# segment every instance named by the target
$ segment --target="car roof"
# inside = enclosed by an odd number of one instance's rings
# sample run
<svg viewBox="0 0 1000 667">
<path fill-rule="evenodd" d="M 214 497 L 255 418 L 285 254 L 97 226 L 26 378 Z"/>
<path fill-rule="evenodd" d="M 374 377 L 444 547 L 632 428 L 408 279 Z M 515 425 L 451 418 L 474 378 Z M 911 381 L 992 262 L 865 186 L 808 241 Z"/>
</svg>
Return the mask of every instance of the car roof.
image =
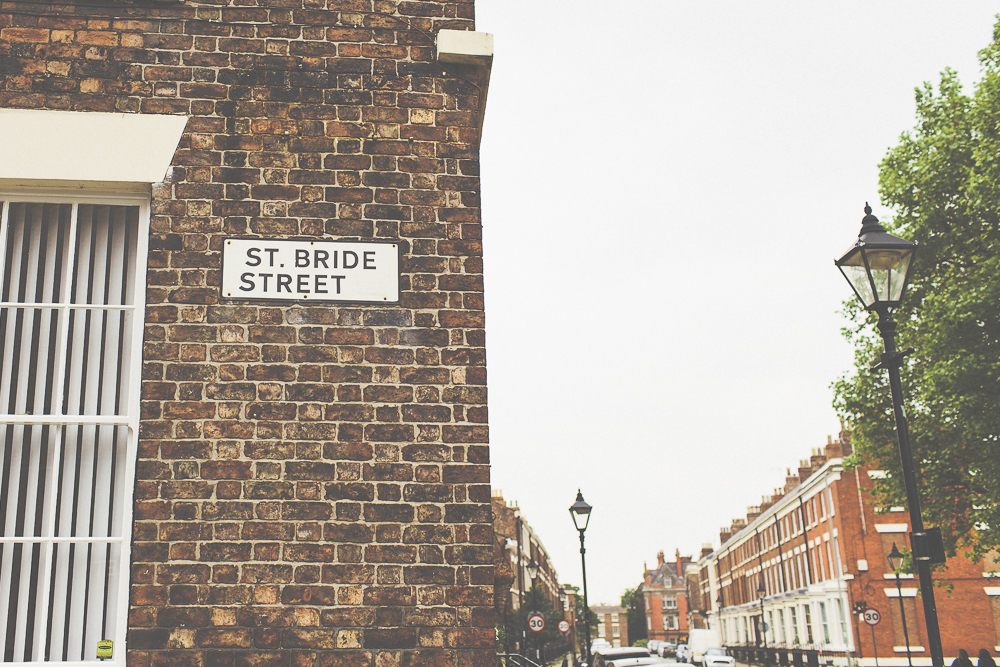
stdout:
<svg viewBox="0 0 1000 667">
<path fill-rule="evenodd" d="M 662 664 L 659 660 L 650 656 L 645 657 L 622 657 L 607 661 L 605 665 L 609 667 L 635 667 L 645 665 L 658 664 Z"/>
<path fill-rule="evenodd" d="M 635 646 L 633 647 L 612 647 L 597 649 L 593 649 L 595 654 L 599 653 L 604 656 L 611 657 L 634 653 L 641 654 L 634 657 L 645 657 L 649 655 L 649 649 L 639 646 Z"/>
</svg>

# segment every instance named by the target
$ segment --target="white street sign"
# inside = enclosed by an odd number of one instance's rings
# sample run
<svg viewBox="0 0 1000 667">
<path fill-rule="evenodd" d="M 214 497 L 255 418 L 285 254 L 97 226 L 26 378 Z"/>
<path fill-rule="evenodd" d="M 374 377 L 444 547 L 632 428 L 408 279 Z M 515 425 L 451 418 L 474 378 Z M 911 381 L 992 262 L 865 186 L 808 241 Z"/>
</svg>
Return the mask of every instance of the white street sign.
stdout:
<svg viewBox="0 0 1000 667">
<path fill-rule="evenodd" d="M 398 243 L 384 242 L 301 241 L 257 238 L 229 238 L 223 243 L 221 296 L 225 299 L 336 302 L 360 302 L 390 304 L 399 302 L 400 252 Z"/>
<path fill-rule="evenodd" d="M 528 618 L 528 628 L 533 632 L 541 632 L 545 626 L 545 620 L 543 616 L 537 612 L 532 614 Z"/>
<path fill-rule="evenodd" d="M 880 615 L 878 611 L 874 609 L 866 609 L 863 614 L 863 620 L 871 626 L 875 626 L 879 624 L 880 620 Z"/>
<path fill-rule="evenodd" d="M 568 633 L 570 629 L 570 626 L 568 622 L 563 620 L 558 623 L 558 628 L 561 633 Z"/>
</svg>

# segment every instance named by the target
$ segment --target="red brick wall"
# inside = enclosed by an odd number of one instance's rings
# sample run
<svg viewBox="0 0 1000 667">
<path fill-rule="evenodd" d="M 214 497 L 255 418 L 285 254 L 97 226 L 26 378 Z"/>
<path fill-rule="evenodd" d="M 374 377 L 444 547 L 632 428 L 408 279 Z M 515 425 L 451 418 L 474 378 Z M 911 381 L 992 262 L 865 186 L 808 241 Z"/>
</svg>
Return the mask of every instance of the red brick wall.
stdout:
<svg viewBox="0 0 1000 667">
<path fill-rule="evenodd" d="M 489 663 L 494 642 L 484 323 L 479 195 L 476 70 L 435 62 L 433 36 L 439 28 L 473 29 L 473 2 L 422 0 L 266 0 L 212 4 L 116 3 L 99 5 L 24 5 L 0 12 L 0 107 L 190 115 L 167 182 L 153 187 L 144 356 L 143 410 L 136 490 L 129 659 L 131 665 L 297 665 L 460 666 Z M 243 235 L 292 238 L 383 239 L 404 245 L 400 307 L 272 305 L 258 302 L 219 303 L 221 239 Z"/>
<path fill-rule="evenodd" d="M 909 521 L 907 512 L 875 513 L 867 491 L 872 485 L 864 467 L 856 477 L 853 472 L 845 473 L 844 479 L 834 487 L 837 510 L 841 525 L 854 526 L 854 539 L 844 541 L 847 570 L 856 575 L 850 586 L 853 601 L 863 601 L 882 614 L 883 620 L 874 630 L 880 655 L 885 655 L 896 640 L 894 631 L 897 627 L 900 638 L 902 625 L 900 618 L 898 598 L 888 598 L 882 590 L 896 591 L 895 579 L 884 579 L 893 573 L 885 557 L 887 544 L 895 541 L 900 550 L 909 550 Z M 934 579 L 946 585 L 936 586 L 934 591 L 943 651 L 945 657 L 955 657 L 963 647 L 973 656 L 983 647 L 993 654 L 1000 640 L 996 633 L 990 597 L 984 591 L 994 580 L 983 577 L 984 564 L 959 556 L 948 560 L 944 568 L 934 571 Z M 930 654 L 924 617 L 922 597 L 907 598 L 914 602 L 915 620 L 907 607 L 907 625 L 912 629 L 916 625 L 916 633 L 910 632 L 910 644 L 922 646 L 928 650 L 914 655 L 929 658 Z M 864 655 L 874 655 L 871 629 L 862 622 L 856 635 Z M 907 533 L 879 534 L 875 528 L 876 524 L 907 524 Z M 919 583 L 914 574 L 914 579 L 903 579 L 903 588 L 919 588 Z M 869 570 L 857 571 L 857 559 L 867 559 Z M 868 532 L 864 535 L 860 529 L 862 510 Z M 862 491 L 860 504 L 856 480 L 860 480 Z M 903 645 L 901 639 L 894 645 Z"/>
</svg>

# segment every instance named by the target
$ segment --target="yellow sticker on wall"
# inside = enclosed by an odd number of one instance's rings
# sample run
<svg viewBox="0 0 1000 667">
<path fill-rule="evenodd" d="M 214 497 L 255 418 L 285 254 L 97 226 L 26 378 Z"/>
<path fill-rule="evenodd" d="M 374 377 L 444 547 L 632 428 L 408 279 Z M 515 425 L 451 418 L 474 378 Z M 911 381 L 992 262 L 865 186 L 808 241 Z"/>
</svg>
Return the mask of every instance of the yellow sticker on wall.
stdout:
<svg viewBox="0 0 1000 667">
<path fill-rule="evenodd" d="M 101 660 L 113 658 L 113 640 L 100 640 L 97 645 L 97 652 L 96 657 Z"/>
</svg>

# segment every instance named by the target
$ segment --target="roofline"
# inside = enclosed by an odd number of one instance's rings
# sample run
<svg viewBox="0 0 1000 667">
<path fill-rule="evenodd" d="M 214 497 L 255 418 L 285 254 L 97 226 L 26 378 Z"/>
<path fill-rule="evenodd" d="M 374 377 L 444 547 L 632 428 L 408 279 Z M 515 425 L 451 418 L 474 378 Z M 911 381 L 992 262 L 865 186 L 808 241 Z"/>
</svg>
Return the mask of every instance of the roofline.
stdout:
<svg viewBox="0 0 1000 667">
<path fill-rule="evenodd" d="M 824 464 L 778 502 L 770 507 L 742 529 L 733 535 L 710 554 L 698 560 L 697 564 L 701 565 L 712 560 L 733 549 L 737 543 L 750 536 L 751 532 L 756 532 L 776 514 L 781 511 L 794 500 L 805 494 L 807 490 L 811 490 L 819 485 L 820 481 L 835 473 L 843 472 L 843 457 L 829 458 Z"/>
</svg>

